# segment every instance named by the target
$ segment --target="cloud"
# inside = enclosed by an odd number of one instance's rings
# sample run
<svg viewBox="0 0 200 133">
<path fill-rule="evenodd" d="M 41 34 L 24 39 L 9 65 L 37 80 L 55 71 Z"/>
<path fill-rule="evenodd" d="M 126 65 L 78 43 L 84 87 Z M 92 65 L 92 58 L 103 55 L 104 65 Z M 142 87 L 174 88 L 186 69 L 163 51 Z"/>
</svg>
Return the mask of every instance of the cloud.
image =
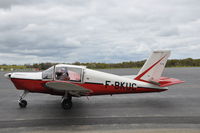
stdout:
<svg viewBox="0 0 200 133">
<path fill-rule="evenodd" d="M 165 49 L 173 50 L 171 58 L 187 58 L 185 57 L 200 58 L 200 41 L 199 37 L 200 31 L 200 10 L 199 6 L 200 2 L 197 0 L 171 0 L 167 1 L 161 0 L 128 0 L 124 1 L 118 0 L 84 0 L 62 0 L 58 1 L 50 0 L 9 0 L 5 1 L 0 1 L 0 56 L 1 57 L 0 64 L 17 64 L 41 62 L 73 62 L 77 61 L 84 62 L 117 62 L 135 60 L 141 60 L 146 58 L 152 50 Z"/>
</svg>

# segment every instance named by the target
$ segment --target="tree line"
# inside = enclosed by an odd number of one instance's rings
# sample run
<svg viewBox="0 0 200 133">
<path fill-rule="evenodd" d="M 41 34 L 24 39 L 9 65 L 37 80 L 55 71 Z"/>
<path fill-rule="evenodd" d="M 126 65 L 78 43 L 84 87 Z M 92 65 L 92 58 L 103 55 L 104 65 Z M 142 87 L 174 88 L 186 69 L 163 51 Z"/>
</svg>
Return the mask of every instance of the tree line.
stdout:
<svg viewBox="0 0 200 133">
<path fill-rule="evenodd" d="M 81 65 L 89 67 L 87 68 L 98 69 L 115 68 L 138 68 L 142 67 L 146 60 L 141 60 L 143 61 L 133 61 L 117 63 L 99 63 L 95 62 L 91 63 L 80 63 L 82 62 L 66 63 L 68 64 L 77 65 Z M 167 61 L 166 67 L 200 67 L 200 59 L 197 59 L 187 58 L 185 59 L 171 59 Z M 54 65 L 55 65 L 60 63 L 52 63 L 49 62 L 45 63 L 36 63 L 32 64 L 18 65 L 5 65 L 7 64 L 0 65 L 0 69 L 5 69 L 6 71 L 6 68 L 21 69 L 27 69 L 36 68 L 38 70 L 44 70 Z"/>
<path fill-rule="evenodd" d="M 141 60 L 143 61 L 133 61 L 117 63 L 99 63 L 95 62 L 91 63 L 84 63 L 78 62 L 72 63 L 68 63 L 66 64 L 79 65 L 87 66 L 87 68 L 98 69 L 115 68 L 138 68 L 142 67 L 146 60 Z M 167 61 L 166 67 L 200 67 L 200 59 L 197 59 L 187 58 L 185 59 L 171 59 Z M 51 63 L 47 62 L 49 63 L 36 63 L 32 65 L 26 65 L 26 67 L 31 68 L 37 68 L 41 70 L 43 70 L 48 68 L 54 65 L 58 64 L 60 63 Z"/>
</svg>

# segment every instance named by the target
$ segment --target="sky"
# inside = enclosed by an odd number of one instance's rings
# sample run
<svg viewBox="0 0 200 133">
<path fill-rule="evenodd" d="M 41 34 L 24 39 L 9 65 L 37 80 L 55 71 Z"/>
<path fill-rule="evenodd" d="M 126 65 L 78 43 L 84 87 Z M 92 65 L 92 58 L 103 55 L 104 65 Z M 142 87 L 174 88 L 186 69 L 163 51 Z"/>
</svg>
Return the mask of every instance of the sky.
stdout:
<svg viewBox="0 0 200 133">
<path fill-rule="evenodd" d="M 137 61 L 146 59 L 153 50 L 171 50 L 171 59 L 194 58 L 200 58 L 200 0 L 0 0 L 0 64 L 28 64 L 46 62 L 70 63 L 75 62 L 100 62 L 113 63 L 129 61 Z"/>
</svg>

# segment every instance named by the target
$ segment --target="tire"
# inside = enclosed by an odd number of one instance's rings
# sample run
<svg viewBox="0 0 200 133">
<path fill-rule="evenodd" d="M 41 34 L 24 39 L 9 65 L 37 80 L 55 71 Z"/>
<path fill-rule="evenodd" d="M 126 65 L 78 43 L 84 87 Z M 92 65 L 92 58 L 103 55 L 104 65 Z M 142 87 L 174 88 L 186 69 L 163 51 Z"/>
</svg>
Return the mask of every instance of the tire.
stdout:
<svg viewBox="0 0 200 133">
<path fill-rule="evenodd" d="M 72 108 L 72 101 L 68 100 L 69 99 L 64 99 L 61 104 L 62 108 L 66 110 L 68 110 Z"/>
<path fill-rule="evenodd" d="M 25 108 L 27 105 L 27 101 L 25 100 L 20 100 L 19 103 L 20 108 Z"/>
</svg>

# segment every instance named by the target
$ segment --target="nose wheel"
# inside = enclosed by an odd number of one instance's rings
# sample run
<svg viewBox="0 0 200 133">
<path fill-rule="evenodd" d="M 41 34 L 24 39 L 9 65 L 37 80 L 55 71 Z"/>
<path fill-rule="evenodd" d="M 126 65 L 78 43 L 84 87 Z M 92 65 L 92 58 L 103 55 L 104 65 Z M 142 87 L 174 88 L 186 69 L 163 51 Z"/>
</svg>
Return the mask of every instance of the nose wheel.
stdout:
<svg viewBox="0 0 200 133">
<path fill-rule="evenodd" d="M 21 95 L 19 100 L 18 100 L 20 108 L 25 108 L 27 106 L 27 102 L 28 101 L 24 100 L 24 98 L 28 93 L 28 91 L 24 91 L 22 95 Z"/>
<path fill-rule="evenodd" d="M 68 93 L 67 92 L 63 98 L 62 97 L 61 105 L 63 109 L 68 110 L 72 108 L 72 96 Z"/>
</svg>

